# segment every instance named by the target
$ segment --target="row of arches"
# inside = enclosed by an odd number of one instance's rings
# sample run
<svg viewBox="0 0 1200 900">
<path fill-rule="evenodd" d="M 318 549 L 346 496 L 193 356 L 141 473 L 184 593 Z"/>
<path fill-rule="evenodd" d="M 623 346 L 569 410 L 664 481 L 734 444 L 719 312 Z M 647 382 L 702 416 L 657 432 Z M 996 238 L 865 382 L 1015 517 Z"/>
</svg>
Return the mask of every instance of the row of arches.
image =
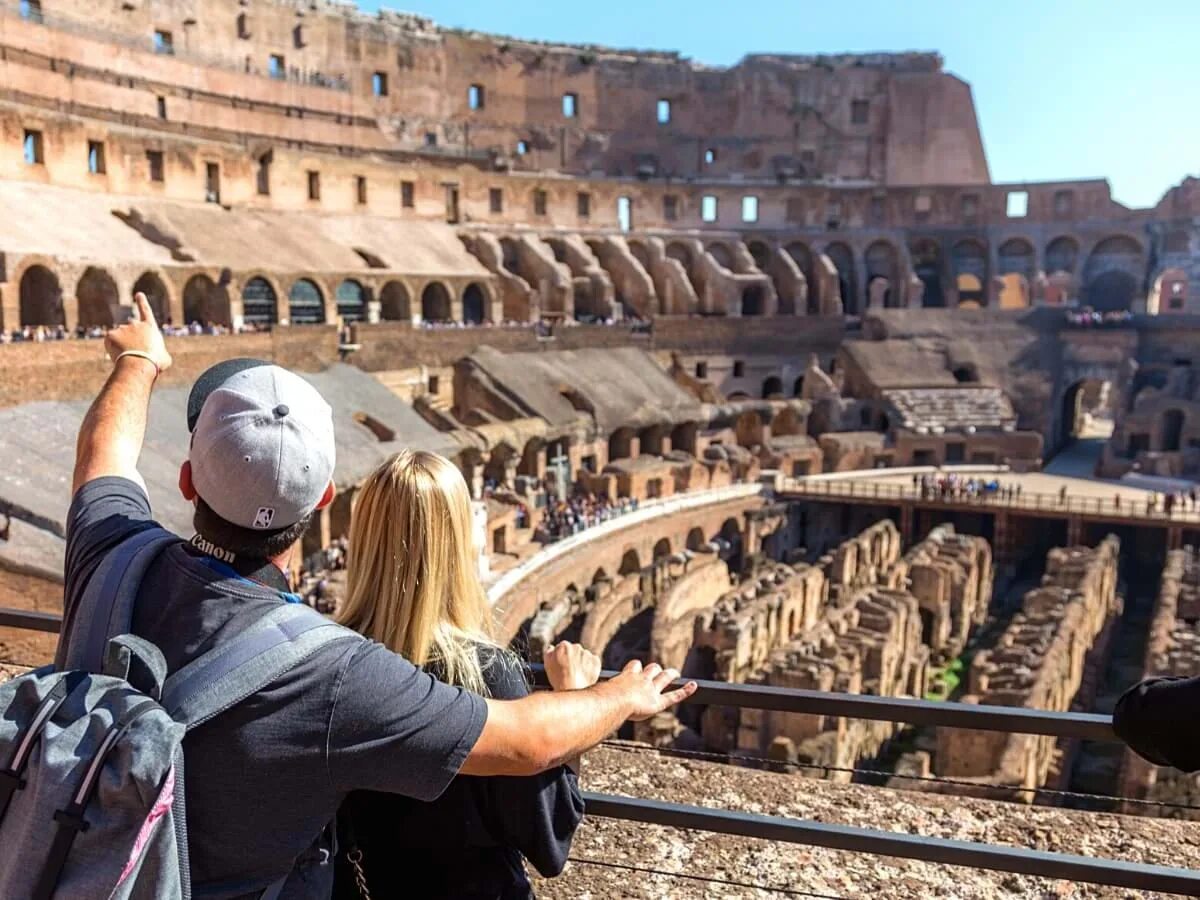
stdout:
<svg viewBox="0 0 1200 900">
<path fill-rule="evenodd" d="M 19 326 L 61 327 L 67 324 L 64 293 L 58 276 L 49 267 L 37 263 L 26 268 L 19 281 Z M 112 327 L 120 316 L 121 300 L 116 280 L 101 267 L 87 267 L 76 285 L 77 323 L 81 328 Z M 182 296 L 183 323 L 231 325 L 232 315 L 227 276 L 216 280 L 205 274 L 194 275 L 185 283 Z M 278 324 L 282 310 L 277 286 L 265 276 L 257 275 L 246 281 L 241 290 L 244 323 L 261 327 Z M 287 321 L 297 325 L 326 323 L 326 294 L 315 280 L 299 277 L 288 288 L 286 302 Z M 337 319 L 348 323 L 366 320 L 368 304 L 373 298 L 372 289 L 355 279 L 347 278 L 336 285 L 335 296 Z M 450 322 L 454 320 L 453 296 L 448 285 L 434 280 L 421 289 L 420 316 L 426 322 Z M 400 281 L 389 281 L 380 289 L 381 318 L 393 321 L 412 321 L 413 306 L 408 287 Z M 133 283 L 132 292 L 144 292 L 160 323 L 171 321 L 170 293 L 161 275 L 146 271 Z M 487 289 L 474 281 L 465 287 L 461 298 L 463 321 L 473 324 L 483 323 L 487 317 Z"/>
</svg>

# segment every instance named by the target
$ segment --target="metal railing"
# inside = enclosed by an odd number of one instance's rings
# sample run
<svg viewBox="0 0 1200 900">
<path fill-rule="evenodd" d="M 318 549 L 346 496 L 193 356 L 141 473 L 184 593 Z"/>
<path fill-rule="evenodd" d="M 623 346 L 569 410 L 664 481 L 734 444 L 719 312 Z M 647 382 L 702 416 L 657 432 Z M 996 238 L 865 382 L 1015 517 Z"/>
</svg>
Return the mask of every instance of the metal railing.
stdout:
<svg viewBox="0 0 1200 900">
<path fill-rule="evenodd" d="M 1191 508 L 1176 503 L 1168 516 L 1161 496 L 1156 499 L 1154 506 L 1148 506 L 1147 499 L 1153 495 L 1150 491 L 1141 499 L 1124 498 L 1118 503 L 1115 497 L 1082 497 L 1041 492 L 1022 491 L 1009 493 L 999 491 L 968 493 L 962 490 L 950 492 L 865 479 L 844 480 L 795 478 L 785 480 L 781 492 L 790 495 L 801 494 L 815 498 L 866 500 L 895 500 L 949 508 L 966 508 L 1020 510 L 1043 515 L 1071 515 L 1143 520 L 1168 524 L 1200 523 L 1200 502 Z M 879 470 L 882 477 L 889 477 L 886 470 Z"/>
<path fill-rule="evenodd" d="M 590 816 L 907 859 L 929 863 L 979 868 L 1033 876 L 1195 896 L 1200 894 L 1200 871 L 1180 868 L 983 843 L 687 805 L 657 800 L 585 792 L 584 799 Z M 1109 716 L 835 693 L 766 686 L 703 681 L 688 702 L 800 713 L 810 713 L 929 725 L 1096 740 L 1115 740 Z M 0 608 L 0 625 L 55 633 L 62 622 L 59 617 L 42 613 Z M 534 678 L 545 684 L 544 670 L 534 665 Z M 603 672 L 601 678 L 612 678 L 615 672 Z"/>
</svg>

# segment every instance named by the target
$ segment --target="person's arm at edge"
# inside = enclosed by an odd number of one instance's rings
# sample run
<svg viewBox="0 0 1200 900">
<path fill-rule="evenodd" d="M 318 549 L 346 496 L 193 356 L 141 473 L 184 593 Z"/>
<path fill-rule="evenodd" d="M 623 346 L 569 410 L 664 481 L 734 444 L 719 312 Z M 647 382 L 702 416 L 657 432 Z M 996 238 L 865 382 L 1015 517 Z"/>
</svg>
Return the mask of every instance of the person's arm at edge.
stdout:
<svg viewBox="0 0 1200 900">
<path fill-rule="evenodd" d="M 109 332 L 105 341 L 107 351 L 116 364 L 114 369 L 84 418 L 77 441 L 72 494 L 89 481 L 106 476 L 118 476 L 141 482 L 136 466 L 144 441 L 150 395 L 157 376 L 172 364 L 149 303 L 143 293 L 134 296 L 138 318 Z M 125 350 L 148 354 L 150 360 L 137 355 L 118 358 Z"/>
<path fill-rule="evenodd" d="M 557 692 L 537 692 L 519 700 L 509 701 L 487 700 L 487 722 L 459 772 L 465 775 L 531 775 L 563 764 L 596 745 L 628 719 L 646 719 L 681 702 L 696 691 L 696 683 L 690 682 L 673 692 L 664 689 L 680 675 L 675 669 L 665 670 L 653 663 L 643 667 L 639 661 L 630 662 L 615 678 L 583 690 Z"/>
</svg>

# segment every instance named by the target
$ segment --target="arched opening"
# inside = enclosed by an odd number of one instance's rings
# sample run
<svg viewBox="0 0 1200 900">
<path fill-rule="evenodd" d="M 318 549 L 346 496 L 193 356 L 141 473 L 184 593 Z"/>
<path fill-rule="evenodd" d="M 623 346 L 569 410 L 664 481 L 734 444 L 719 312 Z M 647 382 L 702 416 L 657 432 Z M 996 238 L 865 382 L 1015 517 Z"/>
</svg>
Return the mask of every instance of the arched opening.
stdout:
<svg viewBox="0 0 1200 900">
<path fill-rule="evenodd" d="M 78 325 L 84 328 L 100 327 L 109 328 L 114 325 L 114 311 L 119 305 L 119 293 L 115 282 L 107 272 L 97 267 L 88 267 L 81 277 L 76 289 L 76 297 L 78 305 Z"/>
<path fill-rule="evenodd" d="M 590 583 L 593 586 L 611 581 L 611 580 L 606 571 L 602 566 L 593 573 Z"/>
<path fill-rule="evenodd" d="M 1117 235 L 1101 241 L 1090 254 L 1084 267 L 1082 299 L 1085 304 L 1100 312 L 1110 312 L 1131 310 L 1137 298 L 1145 269 L 1142 247 L 1129 236 Z"/>
<path fill-rule="evenodd" d="M 1177 409 L 1169 409 L 1162 414 L 1161 449 L 1166 452 L 1176 452 L 1180 450 L 1184 423 L 1184 415 L 1182 411 Z"/>
<path fill-rule="evenodd" d="M 637 241 L 629 241 L 628 245 L 630 252 L 642 267 L 649 273 L 651 269 L 651 260 L 649 252 L 641 242 Z"/>
<path fill-rule="evenodd" d="M 1180 268 L 1165 269 L 1155 280 L 1153 288 L 1147 302 L 1147 313 L 1154 315 L 1162 313 L 1176 313 L 1184 311 L 1187 307 L 1189 280 L 1187 272 Z"/>
<path fill-rule="evenodd" d="M 609 438 L 608 457 L 610 461 L 625 459 L 632 455 L 632 441 L 634 437 L 634 431 L 626 426 L 615 430 Z"/>
<path fill-rule="evenodd" d="M 1079 440 L 1090 441 L 1105 441 L 1112 435 L 1114 423 L 1113 403 L 1115 398 L 1111 383 L 1100 379 L 1089 378 L 1080 380 L 1072 385 L 1064 392 L 1061 405 L 1058 435 L 1058 449 L 1062 450 Z"/>
<path fill-rule="evenodd" d="M 793 385 L 793 396 L 798 397 L 803 397 L 804 376 L 802 375 L 796 378 Z"/>
<path fill-rule="evenodd" d="M 308 279 L 300 279 L 293 284 L 289 292 L 289 322 L 294 325 L 321 324 L 325 322 L 324 297 L 316 283 Z"/>
<path fill-rule="evenodd" d="M 519 268 L 520 264 L 519 259 L 519 251 L 516 241 L 511 238 L 500 238 L 501 256 L 501 264 L 507 271 L 513 274 L 520 275 Z"/>
<path fill-rule="evenodd" d="M 421 297 L 422 319 L 427 322 L 452 322 L 452 312 L 451 295 L 445 285 L 439 282 L 432 282 L 423 289 Z"/>
<path fill-rule="evenodd" d="M 169 295 L 165 284 L 159 276 L 152 272 L 146 272 L 141 275 L 133 285 L 133 293 L 144 293 L 159 324 L 170 323 Z"/>
<path fill-rule="evenodd" d="M 346 279 L 339 284 L 336 290 L 337 313 L 340 319 L 347 323 L 363 321 L 366 317 L 367 293 L 363 285 L 358 281 L 351 279 Z"/>
<path fill-rule="evenodd" d="M 673 242 L 666 246 L 665 253 L 668 258 L 680 262 L 694 290 L 698 297 L 703 294 L 702 286 L 694 270 L 692 253 L 688 246 L 679 242 Z"/>
<path fill-rule="evenodd" d="M 1018 274 L 1024 277 L 1028 282 L 1032 282 L 1036 274 L 1035 265 L 1034 249 L 1031 243 L 1023 238 L 1013 238 L 1006 241 L 999 247 L 998 254 L 999 274 L 1003 276 L 1011 274 Z"/>
<path fill-rule="evenodd" d="M 501 486 L 512 487 L 509 473 L 515 473 L 518 463 L 518 454 L 515 448 L 505 443 L 500 443 L 492 449 L 483 473 L 485 482 L 488 486 L 495 487 Z"/>
<path fill-rule="evenodd" d="M 653 550 L 653 559 L 657 560 L 664 557 L 670 556 L 672 552 L 670 540 L 664 537 L 655 544 Z"/>
<path fill-rule="evenodd" d="M 247 281 L 242 290 L 243 318 L 246 324 L 262 327 L 276 324 L 278 316 L 278 299 L 275 289 L 267 279 L 260 276 L 256 276 Z"/>
<path fill-rule="evenodd" d="M 983 245 L 973 240 L 963 240 L 954 245 L 951 251 L 952 263 L 959 305 L 969 308 L 983 307 L 987 305 L 986 287 L 988 278 L 988 265 L 986 249 Z"/>
<path fill-rule="evenodd" d="M 735 267 L 735 263 L 733 253 L 727 245 L 718 242 L 714 242 L 707 247 L 708 252 L 718 264 L 724 269 L 732 271 Z"/>
<path fill-rule="evenodd" d="M 1084 292 L 1084 301 L 1086 305 L 1099 312 L 1113 312 L 1128 311 L 1132 309 L 1138 292 L 1138 283 L 1134 276 L 1129 273 L 1121 271 L 1109 271 L 1095 277 L 1086 286 Z"/>
<path fill-rule="evenodd" d="M 624 576 L 638 573 L 642 568 L 639 555 L 636 550 L 631 548 L 623 554 L 618 571 L 619 576 Z"/>
<path fill-rule="evenodd" d="M 742 296 L 742 316 L 760 316 L 764 314 L 764 292 L 761 286 L 753 285 L 744 290 Z"/>
<path fill-rule="evenodd" d="M 877 241 L 868 247 L 865 256 L 868 284 L 868 306 L 873 308 L 878 307 L 896 307 L 902 305 L 897 288 L 899 284 L 899 269 L 897 253 L 892 245 L 884 241 Z"/>
<path fill-rule="evenodd" d="M 604 668 L 621 670 L 631 659 L 649 659 L 653 621 L 655 608 L 649 605 L 621 625 L 603 649 L 602 662 Z M 632 728 L 627 724 L 618 732 L 619 736 L 628 739 L 633 737 Z"/>
<path fill-rule="evenodd" d="M 770 263 L 771 254 L 770 249 L 767 244 L 759 240 L 752 240 L 747 244 L 747 248 L 757 268 L 762 271 L 766 271 Z"/>
<path fill-rule="evenodd" d="M 1003 309 L 1011 309 L 1026 308 L 1030 306 L 1030 283 L 1024 275 L 1014 272 L 1010 272 L 1000 277 L 1001 285 L 998 306 Z"/>
<path fill-rule="evenodd" d="M 723 523 L 719 533 L 719 557 L 726 562 L 731 572 L 740 572 L 743 564 L 743 551 L 742 534 L 737 521 L 731 518 Z"/>
<path fill-rule="evenodd" d="M 688 532 L 686 539 L 686 545 L 687 549 L 694 552 L 698 551 L 708 543 L 701 528 L 695 527 Z"/>
<path fill-rule="evenodd" d="M 463 314 L 463 321 L 469 324 L 481 324 L 485 319 L 486 295 L 483 288 L 477 283 L 470 283 L 465 289 L 462 296 Z"/>
<path fill-rule="evenodd" d="M 65 312 L 63 306 L 63 295 L 57 276 L 51 271 L 42 265 L 34 265 L 25 270 L 20 280 L 19 299 L 20 326 L 47 326 L 51 327 L 65 325 Z"/>
<path fill-rule="evenodd" d="M 1049 273 L 1063 272 L 1074 273 L 1077 264 L 1079 248 L 1077 243 L 1073 238 L 1066 236 L 1061 236 L 1051 241 L 1045 248 L 1045 270 Z"/>
<path fill-rule="evenodd" d="M 861 310 L 861 304 L 855 270 L 853 253 L 849 246 L 840 242 L 829 245 L 826 250 L 826 255 L 833 264 L 837 272 L 844 313 L 848 315 L 857 315 Z"/>
<path fill-rule="evenodd" d="M 783 393 L 783 387 L 781 378 L 773 375 L 765 379 L 762 386 L 762 397 L 765 399 L 775 397 L 781 397 Z"/>
<path fill-rule="evenodd" d="M 230 325 L 230 304 L 227 289 L 206 275 L 200 274 L 194 276 L 186 283 L 183 294 L 183 308 L 185 324 L 217 325 L 226 327 Z"/>
<path fill-rule="evenodd" d="M 384 287 L 380 295 L 382 319 L 389 321 L 411 321 L 412 315 L 409 292 L 403 283 L 396 281 L 390 281 Z"/>
<path fill-rule="evenodd" d="M 933 240 L 925 238 L 915 242 L 910 249 L 914 273 L 922 283 L 923 287 L 921 306 L 940 308 L 945 306 L 945 297 L 942 280 L 943 269 L 940 246 Z"/>
<path fill-rule="evenodd" d="M 798 268 L 804 276 L 807 287 L 806 313 L 811 315 L 820 314 L 820 305 L 819 288 L 814 279 L 813 270 L 813 256 L 807 245 L 801 242 L 792 242 L 785 246 L 784 250 L 793 260 Z"/>
</svg>

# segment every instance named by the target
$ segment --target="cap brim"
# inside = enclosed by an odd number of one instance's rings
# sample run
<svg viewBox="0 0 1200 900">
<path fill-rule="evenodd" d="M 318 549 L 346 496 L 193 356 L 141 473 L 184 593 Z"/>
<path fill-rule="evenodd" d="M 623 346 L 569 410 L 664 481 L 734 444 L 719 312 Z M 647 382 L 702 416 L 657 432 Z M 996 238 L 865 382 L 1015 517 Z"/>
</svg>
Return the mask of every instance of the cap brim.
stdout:
<svg viewBox="0 0 1200 900">
<path fill-rule="evenodd" d="M 193 432 L 205 402 L 211 393 L 223 385 L 229 378 L 238 373 L 254 367 L 273 365 L 267 361 L 250 358 L 233 358 L 214 365 L 201 374 L 192 386 L 187 403 L 187 426 L 189 433 Z"/>
</svg>

